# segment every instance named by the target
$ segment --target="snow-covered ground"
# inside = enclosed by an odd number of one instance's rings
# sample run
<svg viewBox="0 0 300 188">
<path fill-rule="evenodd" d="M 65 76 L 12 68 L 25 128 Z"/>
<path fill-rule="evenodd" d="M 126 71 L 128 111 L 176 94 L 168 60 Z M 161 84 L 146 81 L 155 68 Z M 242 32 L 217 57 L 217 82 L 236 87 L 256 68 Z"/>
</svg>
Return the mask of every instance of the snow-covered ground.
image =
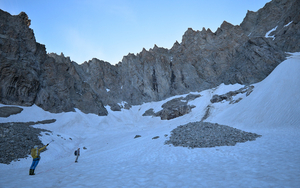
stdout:
<svg viewBox="0 0 300 188">
<path fill-rule="evenodd" d="M 31 157 L 14 162 L 9 165 L 0 164 L 0 187 L 107 187 L 300 187 L 300 57 L 300 53 L 295 53 L 289 58 L 283 62 L 263 81 L 254 85 L 254 90 L 249 96 L 241 95 L 235 96 L 244 98 L 240 102 L 230 105 L 228 101 L 211 104 L 210 99 L 215 94 L 220 94 L 239 89 L 243 85 L 221 85 L 216 88 L 200 92 L 202 96 L 189 103 L 196 106 L 191 113 L 172 120 L 162 120 L 158 118 L 141 116 L 145 111 L 152 107 L 156 111 L 161 110 L 161 105 L 172 98 L 163 101 L 147 103 L 119 112 L 113 112 L 109 110 L 108 116 L 102 117 L 91 114 L 85 114 L 79 111 L 66 113 L 54 114 L 44 111 L 36 106 L 27 107 L 19 114 L 4 118 L 0 118 L 0 122 L 17 122 L 38 121 L 55 118 L 57 122 L 46 125 L 41 124 L 33 126 L 53 131 L 49 136 L 45 134 L 40 138 L 45 144 L 53 140 L 46 151 L 41 154 L 41 160 L 35 171 L 36 176 L 28 176 L 29 168 L 32 161 Z M 244 143 L 240 143 L 235 146 L 229 146 L 191 149 L 164 145 L 165 140 L 170 136 L 170 131 L 180 125 L 201 120 L 209 103 L 211 107 L 211 114 L 206 121 L 215 122 L 262 135 L 254 141 Z M 73 153 L 77 147 L 81 147 L 81 155 L 78 163 L 74 163 L 75 157 Z M 135 135 L 141 135 L 141 137 L 134 139 Z M 157 135 L 159 139 L 151 139 Z"/>
</svg>

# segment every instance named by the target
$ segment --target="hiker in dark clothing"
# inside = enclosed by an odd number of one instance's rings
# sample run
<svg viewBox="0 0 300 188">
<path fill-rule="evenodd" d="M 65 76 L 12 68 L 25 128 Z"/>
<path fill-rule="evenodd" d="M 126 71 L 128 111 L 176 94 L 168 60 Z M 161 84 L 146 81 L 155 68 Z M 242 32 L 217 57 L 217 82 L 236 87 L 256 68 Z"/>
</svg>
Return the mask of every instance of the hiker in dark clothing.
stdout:
<svg viewBox="0 0 300 188">
<path fill-rule="evenodd" d="M 74 153 L 76 157 L 75 163 L 76 162 L 77 164 L 78 160 L 78 159 L 80 155 L 80 149 L 79 147 L 77 150 L 76 149 Z"/>
</svg>

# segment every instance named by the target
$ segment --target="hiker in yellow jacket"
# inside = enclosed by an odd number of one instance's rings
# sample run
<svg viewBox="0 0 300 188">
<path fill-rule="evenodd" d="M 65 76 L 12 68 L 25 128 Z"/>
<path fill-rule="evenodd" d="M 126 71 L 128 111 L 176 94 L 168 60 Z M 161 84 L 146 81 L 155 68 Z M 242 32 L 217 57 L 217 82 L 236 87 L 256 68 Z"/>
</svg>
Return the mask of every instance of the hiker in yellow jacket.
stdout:
<svg viewBox="0 0 300 188">
<path fill-rule="evenodd" d="M 31 155 L 33 159 L 33 160 L 32 164 L 30 168 L 29 175 L 35 175 L 34 172 L 35 169 L 38 164 L 41 157 L 40 156 L 40 152 L 48 146 L 50 144 L 48 144 L 43 147 L 39 149 L 38 150 L 38 146 L 33 146 L 35 147 L 31 149 Z"/>
</svg>

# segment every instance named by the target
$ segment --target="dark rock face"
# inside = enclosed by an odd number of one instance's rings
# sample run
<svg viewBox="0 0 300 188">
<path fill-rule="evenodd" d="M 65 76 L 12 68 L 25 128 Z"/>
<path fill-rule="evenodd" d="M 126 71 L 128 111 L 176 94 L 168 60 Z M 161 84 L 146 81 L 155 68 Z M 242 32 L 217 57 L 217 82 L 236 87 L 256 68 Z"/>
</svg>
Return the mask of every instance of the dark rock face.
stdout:
<svg viewBox="0 0 300 188">
<path fill-rule="evenodd" d="M 23 111 L 23 109 L 18 107 L 12 107 L 7 106 L 3 107 L 0 107 L 0 117 L 9 117 L 11 115 L 17 114 Z"/>
<path fill-rule="evenodd" d="M 265 5 L 264 7 L 256 12 L 249 11 L 241 24 L 241 26 L 245 32 L 246 35 L 249 35 L 250 38 L 254 38 L 258 36 L 265 36 L 267 32 L 275 28 L 277 29 L 270 33 L 269 32 L 269 36 L 275 36 L 268 39 L 277 47 L 286 52 L 296 52 L 300 51 L 300 44 L 299 46 L 300 38 L 300 15 L 299 11 L 300 7 L 300 1 L 296 0 L 273 0 Z"/>
<path fill-rule="evenodd" d="M 121 107 L 117 103 L 122 101 L 121 95 L 122 97 L 121 90 L 120 79 L 117 71 L 117 67 L 113 66 L 107 62 L 101 61 L 95 58 L 90 61 L 82 63 L 84 64 L 79 65 L 75 63 L 74 66 L 77 72 L 79 77 L 83 80 L 85 84 L 90 86 L 92 90 L 100 99 L 104 105 L 110 105 L 113 111 L 120 111 Z"/>
<path fill-rule="evenodd" d="M 286 57 L 285 52 L 293 52 L 300 51 L 300 27 L 299 23 L 300 17 L 300 2 L 296 0 L 273 0 L 257 12 L 249 11 L 241 25 L 235 26 L 225 21 L 214 34 L 210 29 L 199 31 L 195 31 L 190 28 L 184 33 L 181 43 L 175 42 L 171 49 L 158 48 L 156 45 L 148 51 L 144 49 L 138 54 L 129 54 L 123 58 L 122 62 L 114 66 L 101 60 L 94 59 L 79 65 L 62 55 L 46 54 L 45 46 L 36 42 L 32 31 L 29 27 L 30 21 L 25 13 L 21 13 L 17 16 L 12 16 L 4 11 L 0 11 L 0 102 L 4 104 L 12 104 L 28 106 L 35 104 L 51 112 L 73 111 L 77 108 L 86 113 L 93 113 L 106 116 L 107 112 L 103 105 L 110 105 L 112 110 L 119 110 L 146 102 L 162 100 L 169 97 L 190 92 L 200 91 L 218 86 L 222 83 L 229 84 L 237 83 L 247 85 L 261 81 Z M 127 106 L 118 105 L 125 101 Z M 266 33 L 275 27 L 274 31 Z"/>
<path fill-rule="evenodd" d="M 0 102 L 4 104 L 15 104 L 27 106 L 34 104 L 36 94 L 39 88 L 39 82 L 38 73 L 40 70 L 40 61 L 46 56 L 44 46 L 36 43 L 33 32 L 29 27 L 30 23 L 26 14 L 22 12 L 17 16 L 12 16 L 6 12 L 0 11 L 0 23 L 1 27 L 0 32 L 0 72 L 1 70 L 0 79 Z"/>
<path fill-rule="evenodd" d="M 94 93 L 89 84 L 85 83 L 78 74 L 73 63 L 67 58 L 53 54 L 46 55 L 45 46 L 36 42 L 32 29 L 29 28 L 30 22 L 27 15 L 23 12 L 16 16 L 11 16 L 10 14 L 0 10 L 0 62 L 0 102 L 4 104 L 10 104 L 28 106 L 36 104 L 45 110 L 56 113 L 66 111 L 74 111 L 75 107 L 86 113 L 94 113 L 100 115 L 106 115 L 107 113 L 98 95 Z"/>
<path fill-rule="evenodd" d="M 70 61 L 70 58 L 67 58 L 62 54 L 59 56 L 55 54 L 48 54 L 49 58 L 41 66 L 43 70 L 40 76 L 41 82 L 41 86 L 39 92 L 37 93 L 36 104 L 46 110 L 52 112 L 56 113 L 64 111 L 74 111 L 74 108 L 78 108 L 85 113 L 93 113 L 99 115 L 107 115 L 107 112 L 98 96 L 92 89 L 79 75 L 75 67 L 75 63 Z"/>
</svg>

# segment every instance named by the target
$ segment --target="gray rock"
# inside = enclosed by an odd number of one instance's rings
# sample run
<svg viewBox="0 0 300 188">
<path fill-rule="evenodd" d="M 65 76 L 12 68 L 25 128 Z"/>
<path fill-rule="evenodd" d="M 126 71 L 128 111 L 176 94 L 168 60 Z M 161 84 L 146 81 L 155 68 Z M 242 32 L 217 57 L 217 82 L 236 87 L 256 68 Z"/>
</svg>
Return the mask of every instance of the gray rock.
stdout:
<svg viewBox="0 0 300 188">
<path fill-rule="evenodd" d="M 111 104 L 110 107 L 112 111 L 121 111 L 121 107 L 117 104 Z"/>
<path fill-rule="evenodd" d="M 233 146 L 238 143 L 242 143 L 248 141 L 253 141 L 257 138 L 262 136 L 254 133 L 242 131 L 238 129 L 223 125 L 216 124 L 207 122 L 201 122 L 197 122 L 189 123 L 185 125 L 178 126 L 178 127 L 171 131 L 171 135 L 168 140 L 165 141 L 165 144 L 171 144 L 175 146 L 179 146 L 193 148 L 201 148 L 221 146 Z"/>
<path fill-rule="evenodd" d="M 210 101 L 211 103 L 215 103 L 223 101 L 223 100 L 230 101 L 230 103 L 235 103 L 241 100 L 242 99 L 238 99 L 238 101 L 233 101 L 232 97 L 238 94 L 245 93 L 246 93 L 246 97 L 247 96 L 253 91 L 254 86 L 250 85 L 252 86 L 246 86 L 240 89 L 235 91 L 231 91 L 225 94 L 221 95 L 213 95 L 212 99 Z"/>
<path fill-rule="evenodd" d="M 44 124 L 52 123 L 56 121 L 55 119 L 51 120 L 47 120 L 35 122 L 16 122 L 4 123 L 0 123 L 0 163 L 8 164 L 13 161 L 15 161 L 21 158 L 25 158 L 29 155 L 32 148 L 37 144 L 39 148 L 44 146 L 39 138 L 41 136 L 41 132 L 46 132 L 51 133 L 51 131 L 45 129 L 35 128 L 31 127 L 31 125 L 39 124 L 43 123 Z"/>
<path fill-rule="evenodd" d="M 17 114 L 22 112 L 23 110 L 22 108 L 16 107 L 4 106 L 6 107 L 0 107 L 0 117 L 9 117 L 11 115 Z"/>
<path fill-rule="evenodd" d="M 189 94 L 184 98 L 182 99 L 188 101 L 186 102 L 194 100 L 199 97 L 201 97 L 201 95 L 200 94 L 194 95 L 196 94 Z"/>
<path fill-rule="evenodd" d="M 146 111 L 145 112 L 142 116 L 155 116 L 155 113 L 153 108 L 151 108 Z"/>
<path fill-rule="evenodd" d="M 181 98 L 176 98 L 169 101 L 162 105 L 163 110 L 159 111 L 160 112 L 155 113 L 155 116 L 160 116 L 162 120 L 168 120 L 176 118 L 182 116 L 191 112 L 191 109 L 195 107 L 187 104 L 188 103 L 187 101 L 185 102 L 183 101 L 183 97 L 179 97 Z"/>
<path fill-rule="evenodd" d="M 208 105 L 205 110 L 205 113 L 201 120 L 201 122 L 207 119 L 211 114 L 211 107 L 212 109 L 211 105 Z"/>
<path fill-rule="evenodd" d="M 132 106 L 130 104 L 126 103 L 124 105 L 124 109 L 125 109 L 129 110 Z"/>
<path fill-rule="evenodd" d="M 141 135 L 137 135 L 133 138 L 135 139 L 141 137 Z"/>
</svg>

